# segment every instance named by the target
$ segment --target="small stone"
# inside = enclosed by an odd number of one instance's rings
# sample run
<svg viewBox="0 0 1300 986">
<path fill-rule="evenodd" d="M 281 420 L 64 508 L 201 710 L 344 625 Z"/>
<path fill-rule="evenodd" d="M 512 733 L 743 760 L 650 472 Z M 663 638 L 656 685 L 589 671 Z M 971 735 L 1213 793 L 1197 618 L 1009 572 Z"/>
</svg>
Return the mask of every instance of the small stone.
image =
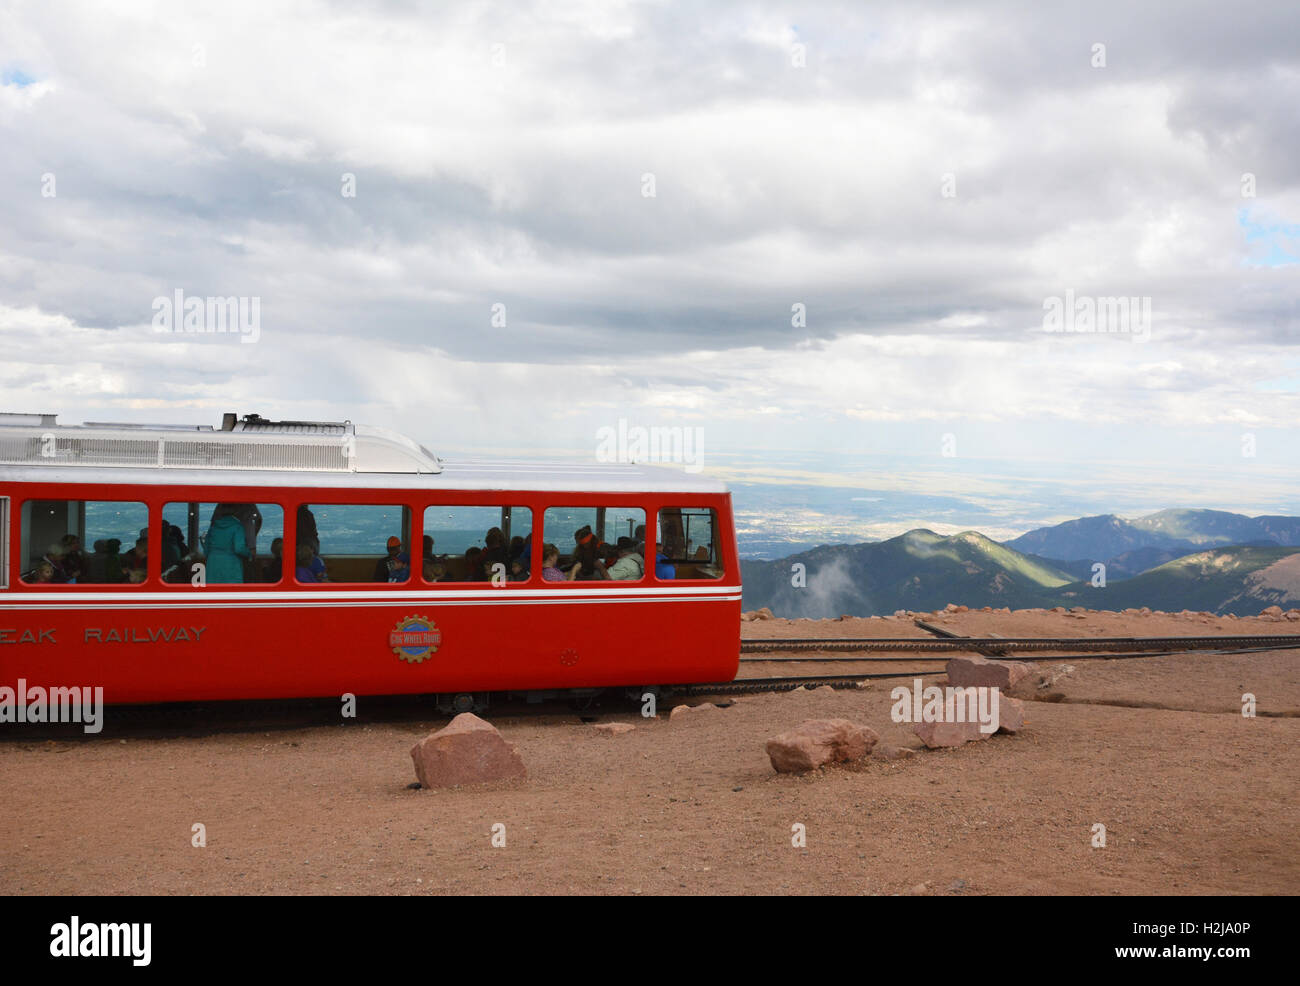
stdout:
<svg viewBox="0 0 1300 986">
<path fill-rule="evenodd" d="M 993 660 L 981 656 L 953 657 L 947 662 L 946 671 L 949 683 L 956 687 L 995 687 L 1007 692 L 1023 679 L 1038 670 L 1038 666 L 1032 662 Z"/>
<path fill-rule="evenodd" d="M 603 723 L 594 725 L 593 729 L 597 734 L 607 737 L 625 734 L 634 730 L 635 726 L 631 724 L 622 722 L 614 722 L 612 723 Z"/>
<path fill-rule="evenodd" d="M 879 736 L 874 730 L 843 719 L 807 720 L 798 726 L 767 741 L 766 749 L 773 767 L 777 772 L 804 772 L 834 761 L 846 761 L 857 760 L 867 756 L 879 741 Z"/>
<path fill-rule="evenodd" d="M 1024 702 L 1006 695 L 999 695 L 999 733 L 1014 734 L 1024 728 Z"/>
<path fill-rule="evenodd" d="M 986 732 L 984 726 L 978 719 L 969 721 L 923 721 L 914 724 L 913 731 L 929 749 L 948 748 L 962 745 L 967 742 L 986 740 L 995 732 L 1015 733 L 1024 727 L 1023 701 L 999 694 L 997 727 Z"/>
<path fill-rule="evenodd" d="M 496 728 L 468 711 L 457 716 L 446 727 L 429 735 L 414 745 L 410 751 L 419 782 L 425 787 L 444 787 L 507 779 L 521 779 L 527 776 L 522 759 L 514 745 L 507 743 Z"/>
</svg>

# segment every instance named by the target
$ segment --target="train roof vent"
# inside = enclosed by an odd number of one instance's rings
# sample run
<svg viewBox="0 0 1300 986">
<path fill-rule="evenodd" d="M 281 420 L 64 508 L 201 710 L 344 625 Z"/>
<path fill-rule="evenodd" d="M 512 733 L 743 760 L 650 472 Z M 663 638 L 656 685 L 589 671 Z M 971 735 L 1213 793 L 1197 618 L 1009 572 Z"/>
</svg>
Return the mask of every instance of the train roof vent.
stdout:
<svg viewBox="0 0 1300 986">
<path fill-rule="evenodd" d="M 232 423 L 229 414 L 220 431 L 208 426 L 126 425 L 102 423 L 73 426 L 58 426 L 53 415 L 0 415 L 0 463 L 20 465 L 127 467 L 379 473 L 439 473 L 442 467 L 436 456 L 403 435 L 344 422 L 271 422 L 252 414 Z"/>
</svg>

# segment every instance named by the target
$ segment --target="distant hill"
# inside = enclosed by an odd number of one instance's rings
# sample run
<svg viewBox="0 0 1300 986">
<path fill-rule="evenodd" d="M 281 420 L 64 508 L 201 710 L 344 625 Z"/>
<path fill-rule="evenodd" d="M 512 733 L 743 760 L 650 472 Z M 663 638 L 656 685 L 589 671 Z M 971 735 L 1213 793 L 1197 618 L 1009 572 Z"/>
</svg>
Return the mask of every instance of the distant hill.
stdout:
<svg viewBox="0 0 1300 986">
<path fill-rule="evenodd" d="M 1030 532 L 1002 545 L 973 530 L 947 537 L 921 528 L 885 541 L 847 545 L 823 545 L 774 561 L 742 561 L 743 605 L 749 610 L 767 607 L 779 616 L 816 618 L 889 614 L 897 610 L 932 611 L 951 603 L 1015 608 L 1081 605 L 1101 609 L 1205 610 L 1221 614 L 1254 615 L 1267 606 L 1300 607 L 1300 518 L 1280 516 L 1255 517 L 1213 510 L 1164 510 L 1130 522 L 1113 515 L 1083 518 Z M 1091 584 L 1094 560 L 1106 563 L 1106 587 Z M 805 586 L 794 586 L 796 564 L 803 566 Z M 1070 555 L 1063 559 L 1053 557 L 1051 551 Z"/>
<path fill-rule="evenodd" d="M 1300 517 L 1262 516 L 1254 518 L 1230 512 L 1200 509 L 1167 509 L 1132 521 L 1132 526 L 1158 537 L 1187 542 L 1197 546 L 1228 545 L 1269 542 L 1284 546 L 1300 546 Z"/>
<path fill-rule="evenodd" d="M 1172 560 L 1212 546 L 1241 545 L 1300 546 L 1300 517 L 1262 516 L 1253 518 L 1225 511 L 1197 509 L 1168 509 L 1129 521 L 1112 514 L 1082 518 L 1032 531 L 1004 543 L 1010 548 L 1058 565 L 1080 579 L 1089 579 L 1093 563 L 1102 562 L 1107 566 L 1107 582 L 1127 579 Z"/>
<path fill-rule="evenodd" d="M 1194 549 L 1192 541 L 1165 533 L 1157 529 L 1146 529 L 1112 514 L 1068 520 L 1052 527 L 1036 529 L 1004 543 L 1007 547 L 1023 553 L 1061 561 L 1104 561 L 1140 548 L 1155 547 L 1167 550 Z"/>
<path fill-rule="evenodd" d="M 1300 607 L 1300 547 L 1243 545 L 1215 548 L 1186 555 L 1118 583 L 1109 582 L 1103 590 L 1085 582 L 1062 588 L 1056 595 L 1060 604 L 1112 610 L 1146 607 L 1163 611 L 1204 610 L 1221 614 L 1256 615 L 1266 606 L 1279 605 L 1284 609 Z"/>
<path fill-rule="evenodd" d="M 955 601 L 971 606 L 1026 607 L 1055 605 L 1051 592 L 1076 580 L 1056 566 L 1028 557 L 973 531 L 946 537 L 919 528 L 883 542 L 818 547 L 777 561 L 741 562 L 745 609 L 768 607 L 780 616 L 822 618 L 845 614 L 857 616 L 891 613 L 898 609 L 933 610 Z M 806 586 L 792 585 L 796 563 L 805 566 Z"/>
</svg>

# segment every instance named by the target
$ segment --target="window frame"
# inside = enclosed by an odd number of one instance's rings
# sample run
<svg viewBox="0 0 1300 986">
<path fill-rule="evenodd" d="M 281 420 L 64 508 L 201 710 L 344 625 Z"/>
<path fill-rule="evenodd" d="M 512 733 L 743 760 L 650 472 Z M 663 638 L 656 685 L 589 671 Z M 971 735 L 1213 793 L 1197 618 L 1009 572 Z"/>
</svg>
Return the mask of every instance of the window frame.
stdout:
<svg viewBox="0 0 1300 986">
<path fill-rule="evenodd" d="M 477 587 L 488 587 L 496 589 L 521 588 L 529 586 L 540 579 L 540 568 L 531 563 L 527 579 L 512 580 L 508 577 L 504 582 L 497 583 L 490 580 L 478 581 L 444 581 L 434 582 L 426 580 L 423 573 L 423 538 L 426 533 L 431 533 L 425 523 L 428 512 L 434 509 L 464 509 L 469 508 L 494 509 L 502 513 L 502 524 L 505 524 L 504 511 L 511 510 L 511 528 L 513 528 L 514 511 L 528 510 L 530 519 L 530 537 L 535 530 L 537 513 L 534 505 L 526 500 L 526 494 L 510 494 L 508 490 L 506 496 L 499 498 L 513 497 L 507 502 L 483 502 L 482 495 L 470 502 L 455 502 L 442 498 L 432 502 L 426 498 L 418 500 L 420 558 L 421 562 L 418 572 L 418 585 L 422 588 L 444 591 Z M 507 545 L 512 534 L 503 531 L 507 539 Z M 534 549 L 540 549 L 540 544 L 535 542 Z M 529 562 L 536 560 L 534 555 Z"/>
<path fill-rule="evenodd" d="M 5 567 L 13 573 L 9 587 L 26 591 L 79 592 L 123 591 L 129 593 L 141 591 L 142 587 L 152 586 L 156 580 L 160 539 L 152 524 L 157 506 L 137 487 L 128 486 L 118 487 L 90 486 L 85 484 L 70 484 L 52 489 L 39 489 L 28 492 L 14 491 L 7 495 L 10 507 L 10 556 Z M 35 583 L 23 581 L 22 575 L 29 570 L 23 557 L 27 542 L 22 520 L 29 505 L 36 503 L 115 503 L 139 505 L 145 508 L 148 553 L 145 579 L 138 583 L 120 582 Z M 82 553 L 86 554 L 84 530 L 78 537 L 82 543 Z M 120 495 L 106 497 L 106 492 Z"/>
</svg>

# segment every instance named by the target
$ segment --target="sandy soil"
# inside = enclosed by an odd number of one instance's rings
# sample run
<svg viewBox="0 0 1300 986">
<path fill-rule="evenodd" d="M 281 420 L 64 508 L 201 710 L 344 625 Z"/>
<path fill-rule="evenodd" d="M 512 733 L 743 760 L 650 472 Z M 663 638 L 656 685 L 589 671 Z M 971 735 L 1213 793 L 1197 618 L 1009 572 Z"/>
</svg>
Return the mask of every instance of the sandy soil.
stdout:
<svg viewBox="0 0 1300 986">
<path fill-rule="evenodd" d="M 1081 661 L 1041 692 L 1063 700 L 1029 704 L 1023 733 L 895 761 L 870 760 L 799 776 L 775 775 L 764 752 L 765 739 L 808 718 L 839 716 L 874 727 L 889 744 L 919 747 L 908 726 L 889 720 L 891 680 L 864 689 L 744 696 L 730 706 L 676 720 L 642 720 L 634 707 L 612 703 L 600 709 L 600 720 L 636 723 L 627 736 L 604 738 L 575 714 L 508 708 L 489 717 L 520 750 L 529 770 L 528 781 L 443 791 L 412 790 L 411 744 L 446 721 L 434 718 L 194 735 L 145 735 L 108 729 L 97 737 L 28 742 L 12 732 L 0 737 L 0 877 L 9 893 L 292 893 L 996 894 L 1297 893 L 1300 889 L 1299 652 L 1280 651 L 1230 658 L 1187 655 L 1138 661 Z M 1039 614 L 961 614 L 948 622 L 969 633 L 1078 635 L 1078 620 Z M 838 625 L 850 636 L 900 636 L 901 621 L 807 621 L 789 636 L 817 636 Z M 1179 619 L 1097 619 L 1102 633 L 1142 634 L 1204 632 Z M 1238 619 L 1227 632 L 1277 632 L 1281 624 Z M 1241 691 L 1254 691 L 1263 715 L 1248 720 L 1239 712 Z M 747 636 L 775 636 L 773 621 L 745 625 Z M 207 848 L 191 847 L 192 824 L 206 825 Z M 1107 826 L 1107 848 L 1090 846 L 1095 822 Z M 806 849 L 790 845 L 795 823 L 806 825 Z M 491 827 L 506 825 L 506 847 L 491 847 Z"/>
</svg>

